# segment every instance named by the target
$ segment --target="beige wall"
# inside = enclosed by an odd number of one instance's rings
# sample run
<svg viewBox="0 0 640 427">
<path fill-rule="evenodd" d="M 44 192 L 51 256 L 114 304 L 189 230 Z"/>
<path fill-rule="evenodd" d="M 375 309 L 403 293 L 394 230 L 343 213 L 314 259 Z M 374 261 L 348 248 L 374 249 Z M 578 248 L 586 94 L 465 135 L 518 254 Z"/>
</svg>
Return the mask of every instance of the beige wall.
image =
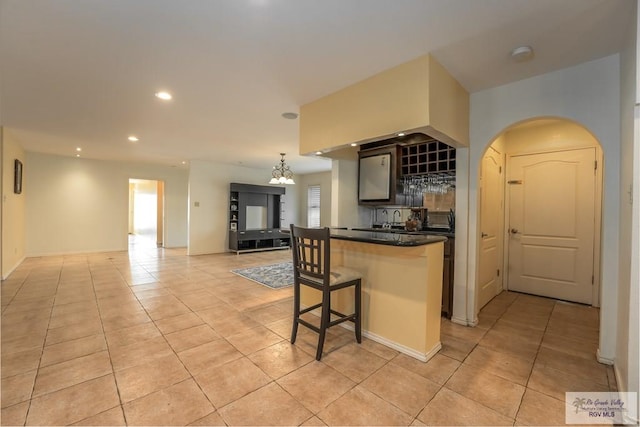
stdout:
<svg viewBox="0 0 640 427">
<path fill-rule="evenodd" d="M 564 120 L 550 119 L 543 119 L 530 122 L 505 132 L 503 141 L 504 147 L 502 152 L 512 155 L 519 154 L 578 148 L 594 147 L 599 148 L 599 145 L 591 133 L 587 131 L 584 127 Z"/>
<path fill-rule="evenodd" d="M 126 250 L 129 227 L 129 179 L 164 180 L 165 206 L 165 247 L 189 247 L 189 254 L 227 252 L 227 204 L 230 181 L 264 185 L 271 172 L 209 162 L 193 162 L 189 170 L 155 165 L 95 160 L 26 152 L 24 191 L 26 205 L 16 217 L 24 221 L 26 232 L 23 242 L 25 256 L 32 256 Z M 298 221 L 298 197 L 299 185 L 286 186 L 284 225 Z M 13 174 L 10 180 L 3 179 L 3 185 L 13 184 Z M 14 244 L 3 235 L 3 245 Z M 200 208 L 194 208 L 194 202 L 200 202 Z M 303 179 L 301 174 L 296 179 Z"/>
<path fill-rule="evenodd" d="M 26 252 L 25 222 L 26 198 L 31 187 L 25 183 L 25 178 L 33 171 L 25 158 L 25 153 L 18 141 L 14 139 L 9 130 L 1 127 L 2 149 L 2 230 L 1 234 L 2 238 L 1 258 L 2 278 L 6 278 L 20 263 L 24 259 Z M 14 194 L 14 162 L 16 158 L 23 162 L 23 186 L 21 194 Z"/>
<path fill-rule="evenodd" d="M 449 72 L 430 55 L 429 60 L 430 65 L 429 72 L 429 130 L 428 134 L 450 145 L 457 146 L 469 146 L 469 93 L 448 73 Z"/>
<path fill-rule="evenodd" d="M 127 250 L 129 186 L 129 178 L 157 180 L 165 180 L 166 222 L 165 246 L 170 247 L 186 247 L 188 173 L 186 169 L 155 165 L 95 160 L 27 152 L 25 166 L 26 173 L 25 189 L 28 189 L 26 201 L 26 256 Z"/>
<path fill-rule="evenodd" d="M 189 210 L 188 251 L 189 255 L 195 255 L 215 253 L 222 253 L 228 251 L 228 221 L 229 183 L 234 182 L 261 185 L 266 185 L 271 176 L 271 169 L 262 170 L 232 165 L 221 164 L 204 161 L 191 161 L 189 175 Z M 296 185 L 287 185 L 283 187 L 287 190 L 283 199 L 285 212 L 282 225 L 286 227 L 290 222 L 299 223 L 298 211 L 300 187 L 298 183 L 300 176 L 295 175 Z"/>
<path fill-rule="evenodd" d="M 350 143 L 385 139 L 393 136 L 398 132 L 424 132 L 453 146 L 467 146 L 469 139 L 469 94 L 431 55 L 425 55 L 379 73 L 336 92 L 302 106 L 300 118 L 300 153 L 307 154 L 317 151 L 329 151 L 345 147 Z"/>
<path fill-rule="evenodd" d="M 329 148 L 335 148 L 354 142 L 362 141 L 391 134 L 395 132 L 421 127 L 428 123 L 428 109 L 429 89 L 428 84 L 429 60 L 427 55 L 375 75 L 301 107 L 300 112 L 300 153 L 305 154 Z"/>
</svg>

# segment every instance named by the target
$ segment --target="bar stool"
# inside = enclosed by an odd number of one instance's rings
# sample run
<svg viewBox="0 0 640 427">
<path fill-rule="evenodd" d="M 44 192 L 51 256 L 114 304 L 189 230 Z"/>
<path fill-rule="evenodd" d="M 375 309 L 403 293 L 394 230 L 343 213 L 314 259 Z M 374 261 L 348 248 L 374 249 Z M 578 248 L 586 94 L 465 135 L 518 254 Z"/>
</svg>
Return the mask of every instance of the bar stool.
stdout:
<svg viewBox="0 0 640 427">
<path fill-rule="evenodd" d="M 347 267 L 339 266 L 331 268 L 330 261 L 330 233 L 329 228 L 308 228 L 298 227 L 290 224 L 293 257 L 294 277 L 294 307 L 291 343 L 295 343 L 299 323 L 319 334 L 316 356 L 316 360 L 321 360 L 326 330 L 345 321 L 352 321 L 355 325 L 355 334 L 357 342 L 361 344 L 361 278 L 358 272 Z M 354 313 L 346 315 L 331 309 L 331 292 L 353 286 L 355 293 L 355 302 Z M 322 302 L 300 310 L 300 288 L 303 285 L 322 291 Z M 300 315 L 321 307 L 321 313 L 320 328 L 300 318 Z M 336 315 L 337 319 L 331 320 L 331 314 Z"/>
</svg>

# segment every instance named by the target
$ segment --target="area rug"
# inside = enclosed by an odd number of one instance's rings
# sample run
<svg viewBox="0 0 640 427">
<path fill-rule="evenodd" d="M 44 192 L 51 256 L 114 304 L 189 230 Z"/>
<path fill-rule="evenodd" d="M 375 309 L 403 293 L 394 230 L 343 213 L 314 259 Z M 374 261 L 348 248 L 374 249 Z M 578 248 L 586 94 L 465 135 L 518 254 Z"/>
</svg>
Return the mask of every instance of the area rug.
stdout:
<svg viewBox="0 0 640 427">
<path fill-rule="evenodd" d="M 280 263 L 262 266 L 240 269 L 230 270 L 234 273 L 258 283 L 274 289 L 286 287 L 293 285 L 293 269 L 292 262 L 283 262 L 285 263 Z"/>
</svg>

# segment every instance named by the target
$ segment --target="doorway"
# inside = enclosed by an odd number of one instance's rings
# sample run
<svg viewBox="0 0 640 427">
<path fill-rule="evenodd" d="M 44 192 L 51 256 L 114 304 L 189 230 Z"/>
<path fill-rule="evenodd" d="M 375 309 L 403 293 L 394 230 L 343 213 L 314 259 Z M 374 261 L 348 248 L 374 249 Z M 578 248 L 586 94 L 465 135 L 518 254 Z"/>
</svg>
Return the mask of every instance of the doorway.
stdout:
<svg viewBox="0 0 640 427">
<path fill-rule="evenodd" d="M 129 179 L 129 211 L 128 224 L 129 244 L 130 248 L 137 248 L 164 247 L 164 181 L 139 179 Z"/>
<path fill-rule="evenodd" d="M 595 228 L 595 148 L 571 150 L 510 157 L 507 190 L 509 196 L 508 217 L 508 289 L 526 293 L 586 304 L 592 304 L 592 287 L 594 276 L 594 264 L 593 260 Z"/>
<path fill-rule="evenodd" d="M 565 119 L 536 119 L 507 128 L 488 148 L 482 160 L 480 175 L 479 244 L 477 277 L 478 310 L 504 289 L 597 306 L 599 302 L 600 221 L 602 196 L 602 151 L 596 139 L 584 127 Z M 497 179 L 500 161 L 504 162 L 504 173 Z M 499 224 L 496 237 L 491 232 Z"/>
<path fill-rule="evenodd" d="M 503 237 L 502 231 L 504 214 L 503 170 L 504 156 L 494 147 L 489 147 L 482 160 L 480 184 L 479 188 L 481 205 L 480 222 L 481 235 L 480 240 L 480 259 L 478 277 L 478 305 L 480 309 L 502 291 L 503 285 L 502 279 Z"/>
</svg>

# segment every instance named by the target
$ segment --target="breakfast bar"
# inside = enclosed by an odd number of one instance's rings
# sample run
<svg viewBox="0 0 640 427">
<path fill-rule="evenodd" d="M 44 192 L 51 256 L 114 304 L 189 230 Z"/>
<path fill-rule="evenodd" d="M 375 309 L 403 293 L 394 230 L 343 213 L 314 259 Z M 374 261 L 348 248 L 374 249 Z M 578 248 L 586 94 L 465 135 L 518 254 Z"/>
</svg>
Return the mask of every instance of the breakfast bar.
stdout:
<svg viewBox="0 0 640 427">
<path fill-rule="evenodd" d="M 438 352 L 441 347 L 440 338 L 440 326 L 442 286 L 444 236 L 432 235 L 416 235 L 337 229 L 331 229 L 331 265 L 342 265 L 358 270 L 362 276 L 362 328 L 364 336 L 425 362 Z M 332 301 L 333 308 L 339 311 L 348 312 L 353 308 L 353 293 L 337 291 Z M 301 296 L 304 305 L 310 306 L 319 301 L 319 293 L 312 289 L 306 289 Z"/>
</svg>

